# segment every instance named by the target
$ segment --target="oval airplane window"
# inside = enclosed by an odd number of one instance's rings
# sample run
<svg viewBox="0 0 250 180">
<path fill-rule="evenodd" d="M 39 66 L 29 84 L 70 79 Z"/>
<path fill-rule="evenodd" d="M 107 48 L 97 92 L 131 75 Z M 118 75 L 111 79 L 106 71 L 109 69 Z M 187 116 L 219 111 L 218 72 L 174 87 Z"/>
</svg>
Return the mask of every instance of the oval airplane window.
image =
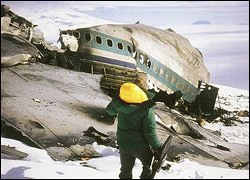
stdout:
<svg viewBox="0 0 250 180">
<path fill-rule="evenodd" d="M 192 98 L 193 97 L 195 96 L 195 92 L 193 90 L 191 93 Z"/>
<path fill-rule="evenodd" d="M 160 70 L 160 76 L 164 77 L 165 70 L 161 67 Z"/>
<path fill-rule="evenodd" d="M 180 91 L 181 87 L 181 82 L 178 80 L 176 80 L 176 86 Z"/>
<path fill-rule="evenodd" d="M 151 63 L 150 59 L 147 59 L 147 64 L 146 64 L 148 68 L 151 68 Z"/>
<path fill-rule="evenodd" d="M 189 94 L 191 94 L 191 88 L 189 87 L 186 88 L 186 93 Z"/>
<path fill-rule="evenodd" d="M 137 52 L 136 51 L 132 53 L 132 57 L 137 60 Z"/>
<path fill-rule="evenodd" d="M 127 46 L 127 48 L 130 54 L 131 53 L 132 53 L 131 47 L 129 46 Z"/>
<path fill-rule="evenodd" d="M 119 49 L 122 50 L 123 50 L 123 44 L 119 42 L 118 41 L 118 45 L 117 43 Z"/>
<path fill-rule="evenodd" d="M 139 59 L 140 64 L 144 64 L 144 58 L 143 54 L 140 54 Z"/>
<path fill-rule="evenodd" d="M 186 91 L 186 87 L 185 83 L 182 83 L 181 90 L 181 91 L 185 92 Z"/>
<path fill-rule="evenodd" d="M 84 33 L 85 40 L 90 41 L 91 41 L 91 37 L 90 33 Z"/>
<path fill-rule="evenodd" d="M 80 33 L 77 31 L 73 31 L 73 35 L 78 39 L 80 38 Z"/>
<path fill-rule="evenodd" d="M 155 62 L 153 66 L 153 71 L 157 73 L 158 71 L 158 66 Z"/>
<path fill-rule="evenodd" d="M 113 45 L 113 41 L 111 39 L 107 39 L 107 45 L 110 47 L 114 46 Z"/>
<path fill-rule="evenodd" d="M 165 78 L 168 82 L 169 80 L 170 82 L 171 76 L 169 72 L 166 72 L 165 77 Z"/>
<path fill-rule="evenodd" d="M 101 37 L 97 35 L 96 37 L 96 41 L 98 44 L 102 44 L 102 38 Z"/>
<path fill-rule="evenodd" d="M 175 84 L 176 83 L 176 79 L 175 76 L 172 76 L 171 81 L 172 84 Z"/>
</svg>

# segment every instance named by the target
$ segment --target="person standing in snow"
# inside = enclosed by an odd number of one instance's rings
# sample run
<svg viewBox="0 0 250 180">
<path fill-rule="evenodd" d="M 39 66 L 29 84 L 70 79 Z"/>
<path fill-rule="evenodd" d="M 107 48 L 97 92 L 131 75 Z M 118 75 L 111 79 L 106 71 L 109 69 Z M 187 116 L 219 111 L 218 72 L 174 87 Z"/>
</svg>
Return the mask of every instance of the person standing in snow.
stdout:
<svg viewBox="0 0 250 180">
<path fill-rule="evenodd" d="M 137 157 L 142 163 L 143 167 L 142 172 L 140 176 L 141 179 L 147 179 L 151 174 L 151 163 L 154 153 L 159 151 L 161 144 L 158 138 L 156 133 L 156 129 L 155 112 L 153 107 L 155 104 L 155 102 L 151 100 L 141 88 L 134 83 L 127 82 L 129 83 L 125 83 L 120 87 L 119 96 L 113 98 L 111 102 L 106 106 L 106 111 L 109 115 L 113 116 L 118 115 L 117 142 L 119 149 L 121 165 L 119 177 L 121 179 L 132 179 L 132 170 L 135 164 L 135 161 Z"/>
</svg>

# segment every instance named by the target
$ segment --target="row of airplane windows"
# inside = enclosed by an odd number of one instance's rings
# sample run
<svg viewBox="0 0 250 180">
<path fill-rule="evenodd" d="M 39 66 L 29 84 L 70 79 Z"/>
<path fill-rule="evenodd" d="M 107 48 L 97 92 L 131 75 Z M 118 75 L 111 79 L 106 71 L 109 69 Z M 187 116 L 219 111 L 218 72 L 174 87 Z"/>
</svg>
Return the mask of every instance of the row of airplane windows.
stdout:
<svg viewBox="0 0 250 180">
<path fill-rule="evenodd" d="M 168 44 L 168 41 L 164 38 L 162 38 L 166 36 L 166 31 L 160 30 L 159 30 L 155 33 L 149 33 L 151 34 L 147 33 L 152 31 L 150 29 L 145 27 L 146 28 L 133 27 L 138 30 L 137 31 L 141 32 L 141 34 L 148 34 L 148 37 L 153 41 L 159 41 L 159 40 L 165 43 L 162 44 Z M 194 57 L 186 55 L 185 58 L 185 59 L 188 63 L 193 65 L 193 67 L 197 69 L 201 67 L 201 62 L 198 57 Z M 168 31 L 173 32 L 175 32 L 171 29 L 168 29 Z M 202 53 L 198 50 L 200 54 Z"/>
<path fill-rule="evenodd" d="M 175 86 L 175 87 L 183 92 L 190 94 L 192 95 L 190 96 L 194 96 L 195 94 L 183 81 L 183 83 L 173 74 L 164 69 L 164 67 L 158 67 L 157 63 L 153 63 L 153 65 L 152 66 L 152 62 L 146 55 L 140 54 L 139 57 L 139 62 L 141 65 L 145 65 L 148 68 L 154 67 L 152 68 L 154 72 L 154 73 L 158 74 L 161 77 Z"/>
<path fill-rule="evenodd" d="M 71 36 L 73 36 L 77 39 L 81 39 L 80 38 L 81 35 L 79 31 L 75 31 L 70 30 L 62 32 L 63 34 L 67 34 Z M 95 35 L 94 42 L 100 45 L 104 44 L 103 43 L 103 38 L 101 36 L 97 35 Z M 84 36 L 85 40 L 89 42 L 91 42 L 93 38 L 91 34 L 92 33 L 86 32 L 85 31 Z M 114 43 L 112 39 L 108 38 L 106 40 L 106 45 L 111 48 L 114 47 Z M 124 50 L 124 46 L 122 42 L 117 42 L 117 48 L 121 50 Z M 127 50 L 132 56 L 132 50 L 130 46 L 128 44 L 127 49 Z"/>
<path fill-rule="evenodd" d="M 103 45 L 103 38 L 101 36 L 97 35 L 95 37 L 95 41 L 96 43 L 101 45 L 102 43 Z M 108 45 L 110 48 L 114 47 L 114 44 L 112 39 L 108 38 L 106 40 L 107 47 Z M 89 42 L 92 40 L 92 37 L 90 33 L 84 33 L 85 40 Z M 122 42 L 117 42 L 117 45 L 118 49 L 123 50 L 124 50 L 124 46 Z M 130 54 L 132 54 L 132 50 L 130 46 L 127 46 L 127 49 Z"/>
<path fill-rule="evenodd" d="M 201 62 L 197 59 L 192 58 L 188 57 L 187 58 L 188 63 L 194 64 L 193 65 L 196 69 L 200 67 L 201 66 Z M 66 32 L 67 34 L 75 36 L 78 40 L 80 37 L 80 32 L 76 31 L 72 31 L 70 30 Z M 86 41 L 90 42 L 92 40 L 92 36 L 89 32 L 85 32 L 87 33 L 84 33 L 84 37 Z M 95 41 L 96 43 L 101 45 L 102 43 L 103 45 L 103 38 L 101 36 L 97 35 L 95 37 Z M 112 39 L 108 38 L 106 39 L 106 43 L 110 48 L 114 47 L 114 44 Z M 117 45 L 118 49 L 123 50 L 124 50 L 124 46 L 122 42 L 118 42 Z M 126 50 L 132 55 L 133 55 L 131 47 L 128 45 Z"/>
<path fill-rule="evenodd" d="M 163 77 L 172 84 L 178 89 L 180 89 L 182 92 L 189 93 L 193 96 L 194 96 L 194 92 L 192 92 L 190 88 L 189 89 L 185 83 L 180 83 L 182 82 L 175 77 L 175 76 L 168 72 L 162 67 L 159 68 L 157 64 L 155 63 L 154 62 L 153 66 L 151 61 L 147 56 L 140 53 L 139 57 L 139 61 L 141 65 L 145 64 L 147 68 L 149 68 L 150 70 L 151 66 L 154 68 L 153 69 L 154 73 L 158 73 L 161 77 Z M 103 44 L 103 39 L 101 36 L 97 35 L 95 37 L 95 42 L 100 45 Z M 85 40 L 89 42 L 92 40 L 92 37 L 90 33 L 84 33 Z M 106 40 L 106 44 L 110 47 L 113 47 L 113 42 L 111 39 L 107 38 Z M 119 42 L 118 41 L 117 46 L 121 51 L 122 49 L 123 51 L 124 47 L 123 43 Z M 127 46 L 127 49 L 129 53 L 132 53 L 131 48 L 130 46 Z M 133 58 L 137 59 L 136 56 Z"/>
</svg>

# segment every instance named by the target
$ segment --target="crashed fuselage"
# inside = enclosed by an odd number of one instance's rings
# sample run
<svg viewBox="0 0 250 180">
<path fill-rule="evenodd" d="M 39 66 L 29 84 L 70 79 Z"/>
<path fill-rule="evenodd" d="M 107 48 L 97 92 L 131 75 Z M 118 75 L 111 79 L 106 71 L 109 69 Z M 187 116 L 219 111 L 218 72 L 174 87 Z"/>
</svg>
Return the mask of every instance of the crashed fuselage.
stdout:
<svg viewBox="0 0 250 180">
<path fill-rule="evenodd" d="M 147 73 L 148 82 L 154 85 L 154 87 L 170 93 L 177 91 L 181 91 L 184 99 L 190 103 L 194 102 L 199 91 L 199 82 L 209 83 L 210 75 L 203 62 L 203 58 L 201 53 L 198 49 L 193 47 L 187 39 L 176 33 L 171 30 L 163 30 L 140 24 L 129 24 L 127 25 L 103 25 L 86 28 L 82 28 L 71 30 L 60 31 L 60 36 L 59 40 L 62 45 L 61 49 L 66 49 L 71 52 L 76 52 L 78 57 L 103 64 L 124 67 L 135 70 L 139 72 L 141 71 Z"/>
</svg>

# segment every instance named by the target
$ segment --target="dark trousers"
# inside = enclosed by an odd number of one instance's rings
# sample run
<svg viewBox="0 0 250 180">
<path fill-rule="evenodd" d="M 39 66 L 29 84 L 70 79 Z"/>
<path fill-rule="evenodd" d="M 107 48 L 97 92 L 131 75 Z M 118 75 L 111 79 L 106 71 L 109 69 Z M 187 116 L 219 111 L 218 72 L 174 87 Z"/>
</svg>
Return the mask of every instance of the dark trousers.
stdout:
<svg viewBox="0 0 250 180">
<path fill-rule="evenodd" d="M 125 148 L 119 148 L 120 158 L 121 165 L 119 177 L 121 179 L 132 179 L 132 170 L 135 164 L 135 161 L 137 157 L 142 163 L 143 167 L 142 172 L 140 176 L 140 179 L 146 179 L 150 176 L 151 172 L 152 172 L 150 167 L 153 156 L 153 154 L 149 146 L 145 148 L 140 148 L 142 149 L 134 148 L 129 148 L 123 149 Z"/>
</svg>

